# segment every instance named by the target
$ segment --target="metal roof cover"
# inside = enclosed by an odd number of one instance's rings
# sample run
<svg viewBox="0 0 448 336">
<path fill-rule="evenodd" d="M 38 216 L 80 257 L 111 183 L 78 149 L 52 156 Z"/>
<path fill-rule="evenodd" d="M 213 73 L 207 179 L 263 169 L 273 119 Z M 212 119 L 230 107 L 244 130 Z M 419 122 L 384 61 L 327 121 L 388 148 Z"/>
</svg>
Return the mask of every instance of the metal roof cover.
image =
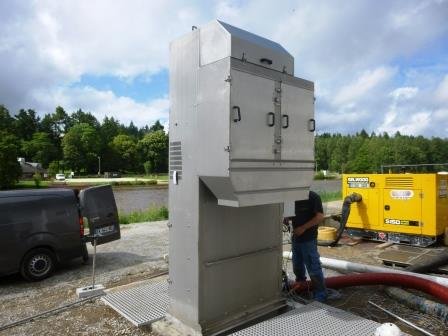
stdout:
<svg viewBox="0 0 448 336">
<path fill-rule="evenodd" d="M 200 62 L 202 66 L 212 63 L 227 57 L 231 57 L 244 60 L 261 66 L 293 75 L 294 71 L 294 58 L 279 44 L 270 40 L 246 31 L 235 27 L 221 21 L 215 20 L 200 28 Z"/>
</svg>

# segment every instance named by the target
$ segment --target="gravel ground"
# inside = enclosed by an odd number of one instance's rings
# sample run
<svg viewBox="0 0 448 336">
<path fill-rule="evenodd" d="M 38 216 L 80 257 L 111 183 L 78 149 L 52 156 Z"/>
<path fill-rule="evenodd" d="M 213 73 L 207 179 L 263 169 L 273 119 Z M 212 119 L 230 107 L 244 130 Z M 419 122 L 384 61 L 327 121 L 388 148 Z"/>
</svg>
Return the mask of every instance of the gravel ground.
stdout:
<svg viewBox="0 0 448 336">
<path fill-rule="evenodd" d="M 168 231 L 165 220 L 160 222 L 144 223 L 122 226 L 122 236 L 120 240 L 103 245 L 97 247 L 97 282 L 102 284 L 109 288 L 141 280 L 167 269 L 167 265 L 162 256 L 168 252 Z M 0 326 L 73 302 L 77 300 L 75 292 L 76 288 L 89 285 L 91 280 L 91 265 L 82 265 L 80 260 L 75 260 L 69 264 L 62 267 L 50 278 L 40 282 L 30 283 L 23 280 L 17 275 L 0 278 Z M 75 307 L 58 314 L 5 330 L 0 332 L 0 336 L 20 335 L 150 335 L 149 330 L 136 328 L 97 299 L 83 305 Z M 89 253 L 93 252 L 89 243 Z"/>
<path fill-rule="evenodd" d="M 144 223 L 122 226 L 122 239 L 97 247 L 97 283 L 102 283 L 108 289 L 147 279 L 166 270 L 168 266 L 162 256 L 168 252 L 168 230 L 166 221 Z M 53 277 L 37 283 L 26 282 L 17 275 L 0 278 L 0 326 L 76 301 L 75 289 L 90 284 L 91 265 L 82 265 L 79 259 L 59 269 Z M 21 335 L 43 335 L 47 336 L 62 335 L 152 335 L 148 328 L 137 328 L 104 304 L 97 298 L 83 305 L 73 307 L 65 311 L 21 325 L 0 332 L 0 336 Z M 357 287 L 340 291 L 341 298 L 327 302 L 334 306 L 351 311 L 356 314 L 382 322 L 393 320 L 370 307 L 366 302 L 370 299 L 392 310 L 399 315 L 407 318 L 430 330 L 436 335 L 448 335 L 447 326 L 436 319 L 426 315 L 416 313 L 388 299 L 383 293 L 381 285 L 372 287 Z M 322 256 L 331 257 L 375 265 L 382 265 L 378 255 L 382 250 L 376 249 L 377 243 L 364 242 L 354 246 L 343 245 L 333 248 L 319 247 Z M 331 202 L 324 205 L 326 214 L 339 212 L 341 202 Z M 414 336 L 419 334 L 400 325 L 402 329 Z M 337 275 L 336 272 L 324 270 L 327 276 Z M 290 261 L 286 264 L 291 274 Z M 289 250 L 287 244 L 284 250 Z M 89 244 L 90 254 L 92 249 Z"/>
</svg>

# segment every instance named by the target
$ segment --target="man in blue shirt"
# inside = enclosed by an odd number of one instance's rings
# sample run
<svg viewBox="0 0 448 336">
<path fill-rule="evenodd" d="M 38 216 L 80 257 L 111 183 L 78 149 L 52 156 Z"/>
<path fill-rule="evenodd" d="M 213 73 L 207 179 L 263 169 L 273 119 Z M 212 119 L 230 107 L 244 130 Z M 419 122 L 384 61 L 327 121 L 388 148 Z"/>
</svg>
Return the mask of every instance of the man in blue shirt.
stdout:
<svg viewBox="0 0 448 336">
<path fill-rule="evenodd" d="M 293 271 L 296 277 L 297 282 L 306 281 L 306 275 L 305 268 L 308 272 L 313 286 L 313 291 L 314 299 L 321 302 L 325 301 L 327 296 L 323 273 L 320 262 L 320 258 L 317 247 L 317 240 L 318 226 L 324 219 L 322 202 L 320 196 L 314 192 L 310 190 L 308 199 L 295 202 L 295 216 L 291 217 L 293 230 L 292 235 L 292 257 Z"/>
</svg>

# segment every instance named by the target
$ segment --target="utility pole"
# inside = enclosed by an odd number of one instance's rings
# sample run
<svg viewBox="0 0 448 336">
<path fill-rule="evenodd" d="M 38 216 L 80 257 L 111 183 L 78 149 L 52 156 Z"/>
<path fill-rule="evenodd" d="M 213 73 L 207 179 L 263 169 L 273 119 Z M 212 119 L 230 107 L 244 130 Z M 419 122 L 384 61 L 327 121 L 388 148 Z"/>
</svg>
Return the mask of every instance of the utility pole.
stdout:
<svg viewBox="0 0 448 336">
<path fill-rule="evenodd" d="M 99 156 L 97 156 L 98 160 L 98 176 L 101 176 L 101 157 Z"/>
</svg>

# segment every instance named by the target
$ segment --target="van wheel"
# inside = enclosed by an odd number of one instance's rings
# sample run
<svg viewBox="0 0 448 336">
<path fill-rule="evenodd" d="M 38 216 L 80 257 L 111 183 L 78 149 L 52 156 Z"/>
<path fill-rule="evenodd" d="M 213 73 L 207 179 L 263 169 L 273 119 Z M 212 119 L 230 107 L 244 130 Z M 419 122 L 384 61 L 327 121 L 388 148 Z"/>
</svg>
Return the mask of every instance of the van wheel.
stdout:
<svg viewBox="0 0 448 336">
<path fill-rule="evenodd" d="M 23 259 L 20 270 L 21 274 L 26 280 L 33 281 L 39 281 L 44 279 L 51 275 L 52 272 L 54 271 L 56 259 L 54 253 L 48 249 L 44 248 L 38 248 L 28 252 Z"/>
</svg>

